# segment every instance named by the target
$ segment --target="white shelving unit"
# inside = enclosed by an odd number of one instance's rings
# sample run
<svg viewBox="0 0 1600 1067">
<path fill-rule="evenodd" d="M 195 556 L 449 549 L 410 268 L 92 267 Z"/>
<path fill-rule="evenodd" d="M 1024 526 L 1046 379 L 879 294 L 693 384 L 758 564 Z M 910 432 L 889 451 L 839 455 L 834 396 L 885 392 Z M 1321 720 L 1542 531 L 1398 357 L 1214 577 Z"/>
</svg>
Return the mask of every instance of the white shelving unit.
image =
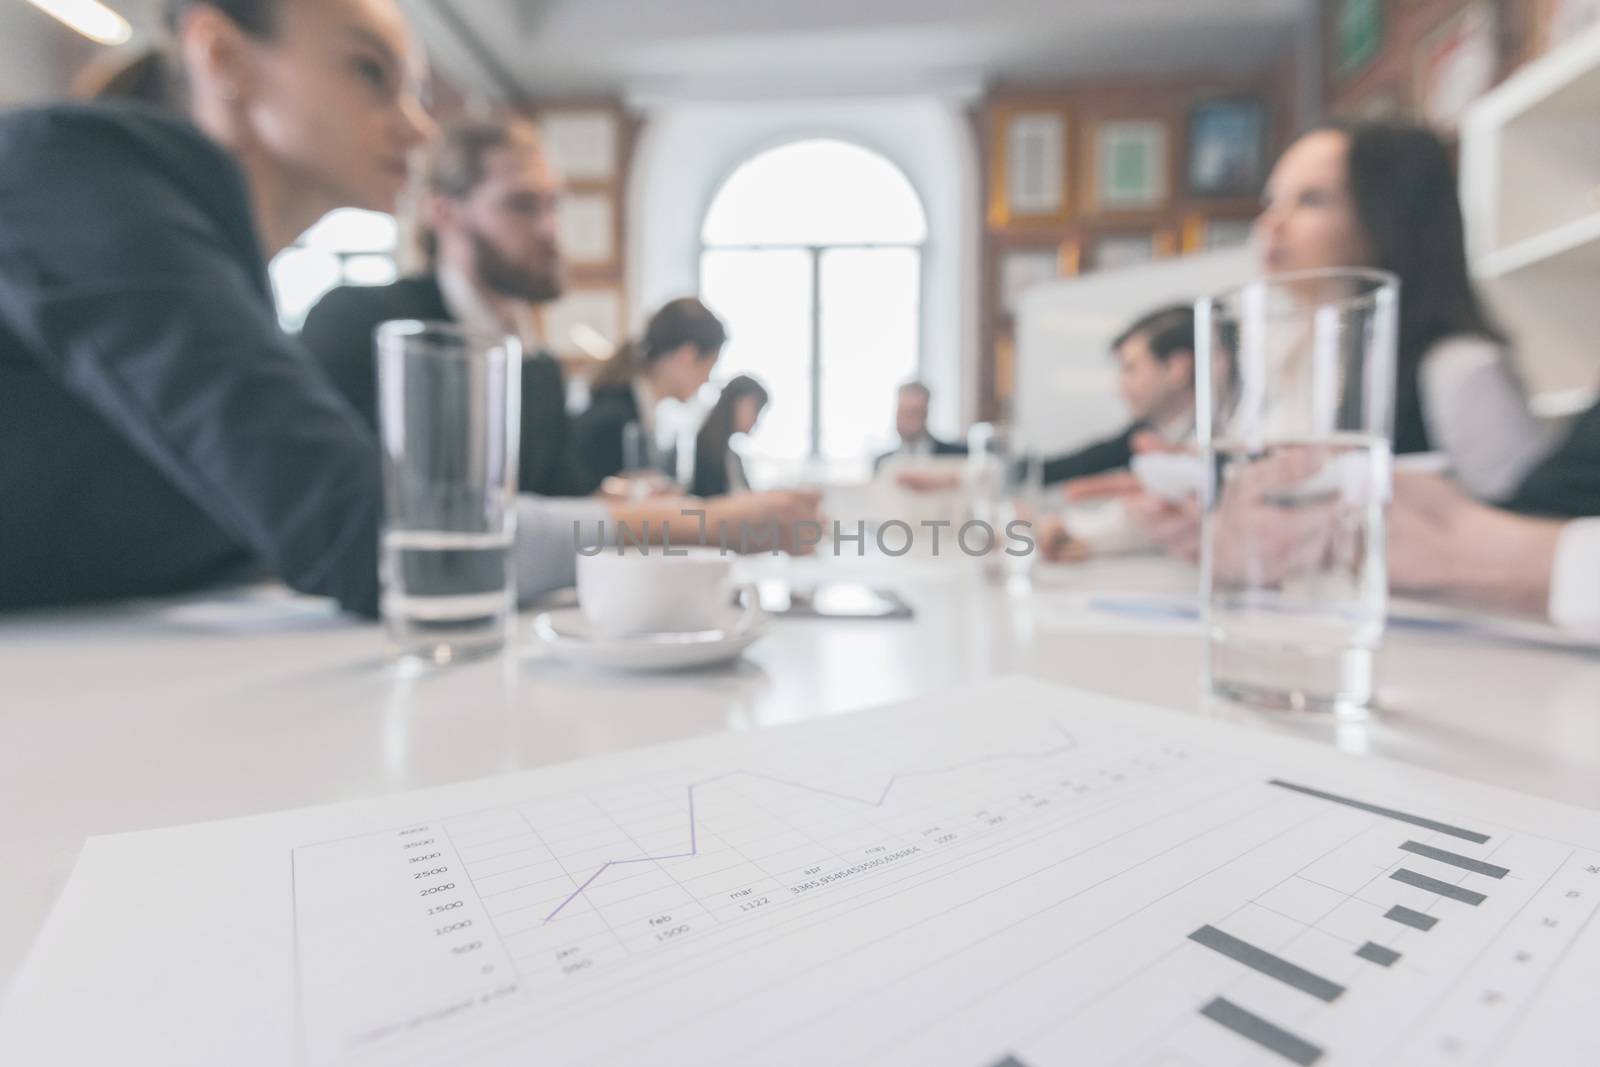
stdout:
<svg viewBox="0 0 1600 1067">
<path fill-rule="evenodd" d="M 1475 104 L 1461 124 L 1463 202 L 1473 267 L 1496 315 L 1515 337 L 1522 369 L 1539 412 L 1553 416 L 1568 414 L 1592 403 L 1600 389 L 1600 26 L 1593 27 L 1535 60 Z"/>
</svg>

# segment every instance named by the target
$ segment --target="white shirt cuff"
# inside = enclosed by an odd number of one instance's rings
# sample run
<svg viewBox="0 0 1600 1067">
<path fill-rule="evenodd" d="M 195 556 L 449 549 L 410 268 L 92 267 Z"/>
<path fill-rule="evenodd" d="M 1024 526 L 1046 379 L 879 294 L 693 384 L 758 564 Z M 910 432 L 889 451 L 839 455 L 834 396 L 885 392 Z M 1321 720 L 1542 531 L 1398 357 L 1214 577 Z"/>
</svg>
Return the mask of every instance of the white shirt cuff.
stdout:
<svg viewBox="0 0 1600 1067">
<path fill-rule="evenodd" d="M 524 495 L 517 499 L 517 532 L 514 553 L 518 600 L 523 603 L 575 583 L 577 549 L 601 544 L 604 523 L 610 516 L 610 507 L 602 501 L 588 498 L 547 498 Z"/>
<path fill-rule="evenodd" d="M 1552 570 L 1549 609 L 1551 621 L 1561 628 L 1580 635 L 1600 637 L 1600 519 L 1585 519 L 1568 523 L 1562 530 Z"/>
</svg>

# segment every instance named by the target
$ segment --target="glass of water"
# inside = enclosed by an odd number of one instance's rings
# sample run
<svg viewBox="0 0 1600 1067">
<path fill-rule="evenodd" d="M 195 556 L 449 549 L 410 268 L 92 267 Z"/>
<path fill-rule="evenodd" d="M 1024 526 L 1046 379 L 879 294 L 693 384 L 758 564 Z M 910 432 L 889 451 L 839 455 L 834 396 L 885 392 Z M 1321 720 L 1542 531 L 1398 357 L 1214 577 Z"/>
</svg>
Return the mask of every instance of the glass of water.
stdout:
<svg viewBox="0 0 1600 1067">
<path fill-rule="evenodd" d="M 1042 454 L 1029 448 L 1016 428 L 1001 424 L 977 423 L 969 430 L 967 484 L 969 517 L 986 525 L 992 535 L 989 549 L 983 559 L 984 576 L 997 581 L 1027 580 L 1032 570 L 1033 553 L 1019 550 L 1024 540 L 1042 515 Z M 963 552 L 973 551 L 964 538 L 959 546 Z"/>
<path fill-rule="evenodd" d="M 1197 304 L 1197 430 L 1208 473 L 1202 504 L 1202 579 L 1210 687 L 1219 696 L 1256 705 L 1364 717 L 1374 698 L 1374 657 L 1384 630 L 1387 596 L 1385 518 L 1390 495 L 1399 281 L 1386 271 L 1311 271 L 1270 277 Z"/>
<path fill-rule="evenodd" d="M 512 564 L 520 425 L 521 349 L 516 339 L 435 322 L 399 321 L 383 323 L 377 330 L 379 425 L 384 456 L 385 506 L 381 556 L 382 610 L 391 647 L 397 654 L 441 664 L 501 650 L 506 642 L 516 600 Z"/>
</svg>

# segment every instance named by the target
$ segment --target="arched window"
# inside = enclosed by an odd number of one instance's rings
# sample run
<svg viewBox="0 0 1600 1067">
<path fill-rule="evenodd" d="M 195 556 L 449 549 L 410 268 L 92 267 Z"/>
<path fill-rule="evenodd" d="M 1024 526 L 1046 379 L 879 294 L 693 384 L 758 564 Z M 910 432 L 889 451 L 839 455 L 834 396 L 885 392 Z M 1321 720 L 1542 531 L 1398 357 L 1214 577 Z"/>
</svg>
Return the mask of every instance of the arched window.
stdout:
<svg viewBox="0 0 1600 1067">
<path fill-rule="evenodd" d="M 902 172 L 884 157 L 854 144 L 822 139 L 796 142 L 758 154 L 739 167 L 717 192 L 702 226 L 701 296 L 728 324 L 731 339 L 716 374 L 720 380 L 745 372 L 765 382 L 773 400 L 750 446 L 756 458 L 777 461 L 820 459 L 832 464 L 858 463 L 883 444 L 890 427 L 896 386 L 918 373 L 922 250 L 928 228 L 920 197 Z"/>
<path fill-rule="evenodd" d="M 388 284 L 396 279 L 397 222 L 391 215 L 343 208 L 327 215 L 272 261 L 270 271 L 281 322 L 285 329 L 297 330 L 312 307 L 329 290 L 341 284 L 368 285 Z"/>
</svg>

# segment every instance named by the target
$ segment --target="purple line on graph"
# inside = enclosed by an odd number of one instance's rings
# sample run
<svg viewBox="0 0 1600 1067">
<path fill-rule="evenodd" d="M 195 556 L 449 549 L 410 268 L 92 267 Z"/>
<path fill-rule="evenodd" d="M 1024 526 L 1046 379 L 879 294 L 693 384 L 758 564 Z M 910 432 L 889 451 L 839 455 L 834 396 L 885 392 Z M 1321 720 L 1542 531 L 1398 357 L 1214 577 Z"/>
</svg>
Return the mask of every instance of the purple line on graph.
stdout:
<svg viewBox="0 0 1600 1067">
<path fill-rule="evenodd" d="M 688 820 L 690 843 L 689 851 L 655 856 L 644 856 L 606 861 L 586 879 L 545 918 L 544 923 L 550 922 L 611 867 L 625 864 L 694 857 L 698 855 L 695 791 L 699 787 L 737 776 L 751 777 L 873 807 L 882 807 L 896 783 L 903 779 L 949 773 L 985 763 L 1003 760 L 1049 758 L 1077 748 L 1077 740 L 1059 724 L 1052 722 L 1052 726 L 1067 740 L 1065 744 L 1040 752 L 995 754 L 940 768 L 899 773 L 890 777 L 875 801 L 753 771 L 736 770 L 687 785 Z"/>
</svg>

